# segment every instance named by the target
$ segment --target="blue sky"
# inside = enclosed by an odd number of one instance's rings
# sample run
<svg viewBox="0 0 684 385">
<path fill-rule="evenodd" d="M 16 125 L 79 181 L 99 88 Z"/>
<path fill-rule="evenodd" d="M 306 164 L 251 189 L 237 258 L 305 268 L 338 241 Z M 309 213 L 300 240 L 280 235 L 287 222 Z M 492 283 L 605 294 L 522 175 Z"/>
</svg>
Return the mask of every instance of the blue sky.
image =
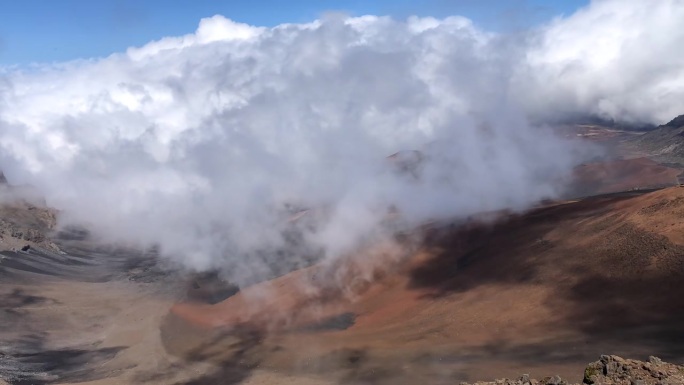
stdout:
<svg viewBox="0 0 684 385">
<path fill-rule="evenodd" d="M 504 30 L 536 25 L 557 15 L 569 15 L 589 0 L 414 0 L 384 0 L 372 1 L 350 0 L 251 0 L 27 0 L 15 1 L 7 0 L 2 2 L 0 14 L 0 65 L 24 65 L 35 62 L 56 62 L 82 58 L 105 56 L 111 53 L 123 51 L 130 46 L 138 46 L 165 36 L 176 36 L 194 32 L 201 18 L 220 14 L 237 21 L 255 25 L 270 26 L 286 22 L 309 22 L 328 10 L 344 11 L 352 15 L 375 14 L 404 18 L 410 15 L 443 17 L 456 14 L 466 16 L 487 29 Z"/>
</svg>

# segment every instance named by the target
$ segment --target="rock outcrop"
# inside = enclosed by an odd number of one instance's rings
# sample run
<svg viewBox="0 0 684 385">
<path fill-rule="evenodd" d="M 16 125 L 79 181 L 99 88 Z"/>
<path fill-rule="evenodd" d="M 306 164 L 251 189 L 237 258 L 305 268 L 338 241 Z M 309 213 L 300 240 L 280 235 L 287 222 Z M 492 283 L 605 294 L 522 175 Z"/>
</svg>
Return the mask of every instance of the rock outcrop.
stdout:
<svg viewBox="0 0 684 385">
<path fill-rule="evenodd" d="M 0 250 L 18 250 L 28 245 L 42 247 L 53 251 L 57 251 L 60 249 L 50 240 L 49 235 L 55 228 L 57 220 L 57 211 L 44 206 L 37 206 L 27 202 L 15 200 L 10 202 L 0 202 Z"/>
<path fill-rule="evenodd" d="M 626 359 L 616 356 L 602 356 L 600 360 L 590 364 L 585 370 L 584 377 L 584 383 L 594 385 L 665 385 L 684 384 L 684 366 L 666 363 L 656 357 L 650 357 L 648 362 Z"/>
<path fill-rule="evenodd" d="M 583 384 L 588 385 L 675 385 L 684 384 L 684 366 L 667 363 L 656 357 L 650 357 L 647 362 L 630 359 L 626 359 L 613 355 L 603 355 L 599 360 L 589 364 L 584 371 Z M 489 382 L 461 383 L 461 385 L 573 385 L 558 376 L 547 377 L 540 380 L 530 379 L 529 375 L 525 374 L 517 379 L 502 379 Z"/>
<path fill-rule="evenodd" d="M 0 250 L 5 250 L 23 247 L 28 243 L 26 242 L 56 250 L 56 246 L 49 240 L 48 234 L 55 228 L 57 221 L 57 210 L 48 207 L 43 196 L 36 190 L 29 186 L 18 186 L 10 184 L 0 169 Z"/>
</svg>

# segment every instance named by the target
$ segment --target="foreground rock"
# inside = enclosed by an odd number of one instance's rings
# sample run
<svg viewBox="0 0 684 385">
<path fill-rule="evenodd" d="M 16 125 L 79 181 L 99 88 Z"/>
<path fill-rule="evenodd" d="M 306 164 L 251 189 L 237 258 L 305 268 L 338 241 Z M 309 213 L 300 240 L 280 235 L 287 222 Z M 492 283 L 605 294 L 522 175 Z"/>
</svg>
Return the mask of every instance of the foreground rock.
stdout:
<svg viewBox="0 0 684 385">
<path fill-rule="evenodd" d="M 592 385 L 667 385 L 684 384 L 684 366 L 667 363 L 655 357 L 650 357 L 648 362 L 623 358 L 612 355 L 604 355 L 599 360 L 588 365 L 585 370 L 583 384 Z M 540 380 L 530 379 L 528 375 L 523 375 L 516 380 L 504 379 L 488 382 L 477 382 L 472 385 L 571 385 L 558 376 L 548 377 Z M 467 383 L 461 383 L 461 385 L 471 385 Z"/>
<path fill-rule="evenodd" d="M 585 370 L 584 383 L 589 384 L 604 385 L 627 385 L 684 384 L 684 366 L 667 363 L 655 357 L 650 357 L 648 362 L 626 359 L 616 356 L 602 356 L 600 360 L 589 365 Z"/>
</svg>

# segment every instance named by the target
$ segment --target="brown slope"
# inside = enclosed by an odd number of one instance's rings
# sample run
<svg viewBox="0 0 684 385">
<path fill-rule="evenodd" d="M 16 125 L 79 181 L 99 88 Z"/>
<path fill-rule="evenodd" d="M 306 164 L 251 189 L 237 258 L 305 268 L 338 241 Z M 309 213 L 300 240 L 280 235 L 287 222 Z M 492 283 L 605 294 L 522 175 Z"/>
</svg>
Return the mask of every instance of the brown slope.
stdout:
<svg viewBox="0 0 684 385">
<path fill-rule="evenodd" d="M 574 170 L 573 193 L 583 196 L 638 189 L 678 185 L 678 176 L 682 173 L 681 169 L 666 166 L 644 157 L 639 158 L 623 159 L 583 164 Z"/>
<path fill-rule="evenodd" d="M 585 364 L 604 352 L 644 358 L 652 353 L 677 362 L 684 361 L 684 322 L 684 235 L 684 188 L 671 188 L 648 194 L 619 194 L 537 209 L 521 216 L 509 217 L 494 225 L 472 224 L 452 229 L 434 229 L 424 247 L 405 258 L 392 249 L 380 248 L 373 256 L 361 253 L 349 263 L 328 271 L 319 266 L 295 272 L 263 285 L 257 285 L 217 305 L 178 304 L 162 331 L 168 351 L 190 360 L 207 360 L 229 365 L 252 365 L 289 372 L 321 373 L 353 383 L 452 383 L 457 380 L 512 378 L 524 372 L 540 377 L 555 372 L 576 381 Z M 374 283 L 351 285 L 351 280 L 364 271 L 373 270 Z M 329 282 L 350 283 L 351 291 L 339 292 Z M 315 282 L 315 273 L 324 274 L 323 284 Z M 376 260 L 374 266 L 362 268 L 358 265 Z M 334 280 L 327 274 L 343 273 Z"/>
</svg>

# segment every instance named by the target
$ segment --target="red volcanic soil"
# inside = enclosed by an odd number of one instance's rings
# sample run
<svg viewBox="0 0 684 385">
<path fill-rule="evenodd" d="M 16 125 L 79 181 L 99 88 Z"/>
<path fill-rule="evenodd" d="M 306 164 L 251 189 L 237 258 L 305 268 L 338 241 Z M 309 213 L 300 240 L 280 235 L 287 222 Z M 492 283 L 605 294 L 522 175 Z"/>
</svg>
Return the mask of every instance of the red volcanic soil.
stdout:
<svg viewBox="0 0 684 385">
<path fill-rule="evenodd" d="M 494 224 L 471 223 L 431 229 L 420 248 L 379 246 L 329 266 L 313 266 L 246 289 L 216 305 L 185 303 L 174 306 L 161 331 L 168 352 L 192 360 L 206 360 L 224 365 L 241 365 L 298 374 L 321 373 L 345 383 L 397 384 L 438 383 L 520 376 L 524 372 L 539 377 L 557 373 L 577 382 L 585 365 L 601 354 L 616 354 L 640 358 L 655 355 L 674 361 L 684 360 L 684 234 L 684 188 L 675 187 L 646 194 L 628 193 L 594 197 L 575 202 L 543 207 L 522 215 L 510 216 Z"/>
<path fill-rule="evenodd" d="M 654 187 L 674 186 L 678 183 L 678 177 L 682 172 L 682 170 L 664 166 L 648 158 L 641 158 L 623 159 L 610 161 L 585 164 L 576 168 L 574 174 L 574 184 L 581 195 L 588 195 Z"/>
</svg>

